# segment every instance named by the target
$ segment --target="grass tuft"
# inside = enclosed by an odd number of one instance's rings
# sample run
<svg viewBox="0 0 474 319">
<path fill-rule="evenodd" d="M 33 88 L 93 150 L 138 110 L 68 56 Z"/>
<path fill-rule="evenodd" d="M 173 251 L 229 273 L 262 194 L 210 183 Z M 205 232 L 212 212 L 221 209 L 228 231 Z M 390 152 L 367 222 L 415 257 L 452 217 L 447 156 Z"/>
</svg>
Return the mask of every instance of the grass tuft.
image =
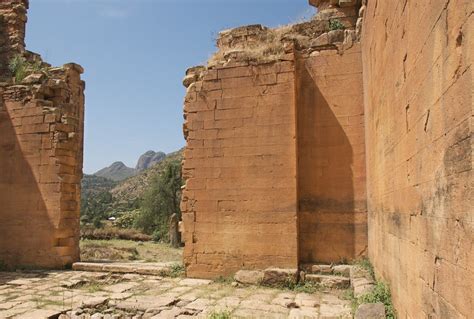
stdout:
<svg viewBox="0 0 474 319">
<path fill-rule="evenodd" d="M 47 70 L 43 66 L 41 61 L 30 62 L 25 59 L 22 55 L 17 54 L 10 60 L 8 66 L 10 71 L 13 75 L 15 83 L 21 83 L 29 74 L 43 71 Z"/>
<path fill-rule="evenodd" d="M 229 319 L 231 318 L 231 314 L 230 311 L 214 311 L 209 314 L 208 319 Z"/>
<path fill-rule="evenodd" d="M 176 263 L 178 264 L 173 264 L 171 267 L 171 272 L 170 270 L 169 276 L 173 278 L 182 277 L 183 277 L 185 273 L 185 269 L 184 265 L 180 264 Z"/>
<path fill-rule="evenodd" d="M 366 270 L 373 280 L 375 277 L 374 269 L 369 259 L 367 258 L 362 258 L 357 260 L 354 263 L 354 265 L 358 266 L 363 269 Z"/>
</svg>

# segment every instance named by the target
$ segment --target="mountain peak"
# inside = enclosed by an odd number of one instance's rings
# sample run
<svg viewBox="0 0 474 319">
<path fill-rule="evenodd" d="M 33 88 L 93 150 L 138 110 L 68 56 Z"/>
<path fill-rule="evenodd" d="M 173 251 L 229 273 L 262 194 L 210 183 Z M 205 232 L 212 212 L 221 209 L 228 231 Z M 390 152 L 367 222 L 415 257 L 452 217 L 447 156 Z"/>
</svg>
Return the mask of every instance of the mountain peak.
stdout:
<svg viewBox="0 0 474 319">
<path fill-rule="evenodd" d="M 102 169 L 93 174 L 93 175 L 103 177 L 110 179 L 114 181 L 120 181 L 129 177 L 132 176 L 136 175 L 136 170 L 132 168 L 127 167 L 123 162 L 119 161 L 113 163 L 108 167 Z"/>
<path fill-rule="evenodd" d="M 156 152 L 151 150 L 146 152 L 142 155 L 140 157 L 135 168 L 136 170 L 141 171 L 142 171 L 155 165 L 165 159 L 166 155 L 164 152 Z"/>
</svg>

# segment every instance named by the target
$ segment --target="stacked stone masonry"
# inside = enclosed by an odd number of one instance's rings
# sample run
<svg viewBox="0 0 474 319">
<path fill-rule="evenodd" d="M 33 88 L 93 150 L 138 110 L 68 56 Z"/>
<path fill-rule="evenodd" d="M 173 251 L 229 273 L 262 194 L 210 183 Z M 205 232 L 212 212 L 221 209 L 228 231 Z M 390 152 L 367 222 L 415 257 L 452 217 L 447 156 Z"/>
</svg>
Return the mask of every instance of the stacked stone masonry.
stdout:
<svg viewBox="0 0 474 319">
<path fill-rule="evenodd" d="M 24 50 L 24 33 L 26 18 L 27 1 L 11 1 L 0 4 L 1 23 L 0 30 L 2 46 L 1 63 L 1 78 L 5 80 L 0 87 L 0 265 L 10 267 L 37 267 L 62 268 L 79 259 L 79 224 L 80 182 L 82 175 L 82 169 L 84 106 L 84 84 L 79 77 L 83 71 L 81 67 L 75 64 L 67 64 L 60 68 L 53 68 L 41 61 L 39 55 Z M 7 65 L 16 56 L 21 56 L 25 63 L 39 63 L 42 71 L 34 71 L 16 84 Z"/>
<path fill-rule="evenodd" d="M 183 173 L 187 180 L 182 205 L 186 244 L 184 258 L 189 276 L 212 277 L 231 274 L 242 268 L 260 268 L 270 264 L 282 267 L 297 268 L 297 243 L 296 142 L 296 127 L 294 103 L 294 61 L 284 61 L 268 65 L 227 67 L 218 68 L 204 72 L 202 80 L 192 84 L 188 89 L 185 108 L 187 144 Z"/>
<path fill-rule="evenodd" d="M 449 1 L 395 1 L 309 0 L 320 9 L 312 20 L 285 28 L 271 29 L 256 25 L 223 31 L 218 38 L 218 51 L 207 66 L 189 69 L 184 82 L 188 90 L 185 102 L 185 134 L 187 141 L 183 172 L 187 180 L 182 205 L 185 235 L 185 261 L 188 276 L 216 277 L 233 273 L 240 269 L 264 269 L 268 267 L 303 268 L 306 263 L 350 260 L 369 254 L 377 276 L 390 284 L 395 306 L 400 318 L 467 318 L 473 314 L 474 278 L 472 268 L 474 252 L 472 173 L 472 118 L 473 2 L 465 0 Z M 345 30 L 334 29 L 334 19 L 344 24 Z"/>
<path fill-rule="evenodd" d="M 230 275 L 241 269 L 263 269 L 268 267 L 297 268 L 300 263 L 323 262 L 338 262 L 364 256 L 367 250 L 367 222 L 365 198 L 365 156 L 361 50 L 357 42 L 356 27 L 358 8 L 355 4 L 347 7 L 334 6 L 322 11 L 311 21 L 279 29 L 270 29 L 257 25 L 222 31 L 217 42 L 219 50 L 208 66 L 188 69 L 184 83 L 186 87 L 184 132 L 187 142 L 183 165 L 183 174 L 186 180 L 182 204 L 185 247 L 184 259 L 188 276 L 209 278 Z M 330 30 L 330 19 L 341 19 L 347 30 Z M 272 47 L 271 56 L 259 55 L 261 45 Z M 280 39 L 279 48 L 272 40 Z"/>
</svg>

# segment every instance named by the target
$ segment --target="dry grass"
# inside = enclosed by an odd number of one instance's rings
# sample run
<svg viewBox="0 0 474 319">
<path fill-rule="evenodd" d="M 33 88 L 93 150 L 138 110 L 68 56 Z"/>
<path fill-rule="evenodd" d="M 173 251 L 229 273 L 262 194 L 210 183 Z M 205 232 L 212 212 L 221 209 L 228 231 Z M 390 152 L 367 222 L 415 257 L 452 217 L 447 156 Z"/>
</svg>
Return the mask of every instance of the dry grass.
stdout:
<svg viewBox="0 0 474 319">
<path fill-rule="evenodd" d="M 134 229 L 127 229 L 119 228 L 111 226 L 106 226 L 102 228 L 97 228 L 90 226 L 81 226 L 81 239 L 104 240 L 119 239 L 137 241 L 148 241 L 153 240 L 151 236 L 144 234 Z"/>
<path fill-rule="evenodd" d="M 236 47 L 223 50 L 221 49 L 210 58 L 208 62 L 208 67 L 211 67 L 220 63 L 226 62 L 231 55 L 236 54 L 239 60 L 245 61 L 244 60 L 261 63 L 265 63 L 275 61 L 282 59 L 285 54 L 285 43 L 294 41 L 300 46 L 305 47 L 309 46 L 310 38 L 294 31 L 293 25 L 286 25 L 273 29 L 268 29 L 260 34 L 257 39 L 257 41 L 248 42 L 243 46 L 236 46 Z"/>
<path fill-rule="evenodd" d="M 107 260 L 121 261 L 140 260 L 144 260 L 148 262 L 182 262 L 182 249 L 175 249 L 166 244 L 161 243 L 149 242 L 138 243 L 133 241 L 125 240 L 81 240 L 80 244 L 82 261 Z"/>
</svg>

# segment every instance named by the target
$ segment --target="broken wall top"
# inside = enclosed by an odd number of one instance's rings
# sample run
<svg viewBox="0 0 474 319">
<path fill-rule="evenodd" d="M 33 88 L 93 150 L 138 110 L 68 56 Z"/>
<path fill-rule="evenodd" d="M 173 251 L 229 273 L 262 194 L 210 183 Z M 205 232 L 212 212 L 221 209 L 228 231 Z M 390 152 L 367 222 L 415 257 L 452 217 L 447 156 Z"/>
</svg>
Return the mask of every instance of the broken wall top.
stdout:
<svg viewBox="0 0 474 319">
<path fill-rule="evenodd" d="M 295 50 L 304 55 L 318 54 L 318 52 L 325 50 L 338 50 L 340 54 L 345 50 L 351 48 L 353 44 L 359 40 L 360 36 L 361 15 L 363 11 L 358 0 L 320 1 L 311 1 L 311 5 L 320 5 L 317 14 L 308 21 L 274 28 L 269 28 L 259 24 L 243 26 L 221 31 L 218 36 L 217 43 L 218 50 L 210 59 L 206 67 L 194 67 L 187 71 L 183 84 L 187 87 L 201 78 L 203 70 L 223 67 L 255 65 L 291 59 Z"/>
</svg>

